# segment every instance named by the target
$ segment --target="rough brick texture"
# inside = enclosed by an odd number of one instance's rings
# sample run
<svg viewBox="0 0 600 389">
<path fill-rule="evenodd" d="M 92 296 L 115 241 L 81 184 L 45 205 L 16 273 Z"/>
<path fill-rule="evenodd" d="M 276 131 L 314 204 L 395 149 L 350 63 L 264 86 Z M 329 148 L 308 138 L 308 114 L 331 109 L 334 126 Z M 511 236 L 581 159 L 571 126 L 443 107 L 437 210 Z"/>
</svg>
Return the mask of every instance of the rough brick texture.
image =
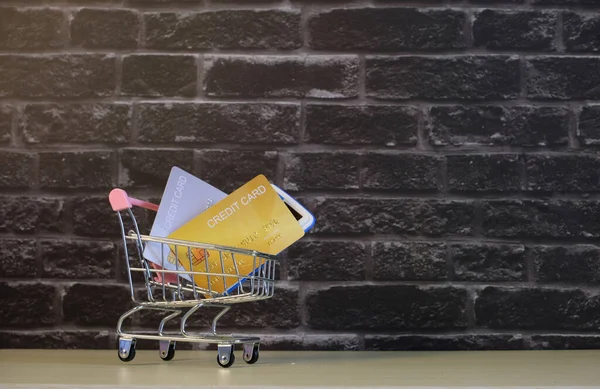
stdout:
<svg viewBox="0 0 600 389">
<path fill-rule="evenodd" d="M 161 0 L 45 1 L 11 0 L 0 7 L 0 345 L 17 348 L 115 348 L 118 317 L 132 306 L 119 219 L 108 203 L 108 191 L 118 186 L 134 197 L 159 203 L 171 168 L 176 165 L 228 193 L 260 174 L 295 197 L 316 215 L 316 225 L 303 238 L 280 254 L 275 295 L 271 301 L 236 304 L 219 323 L 222 332 L 261 333 L 263 349 L 324 350 L 452 350 L 587 349 L 600 347 L 600 249 L 600 3 L 596 0 L 327 0 Z M 136 329 L 156 329 L 162 315 L 148 309 L 130 321 Z M 138 208 L 133 211 L 142 234 L 149 234 L 156 213 Z M 191 328 L 207 331 L 216 308 L 193 316 Z M 143 274 L 133 275 L 135 297 L 146 299 Z M 136 229 L 134 223 L 125 216 L 124 232 Z M 129 252 L 137 262 L 135 245 L 128 241 Z M 156 348 L 158 343 L 146 341 L 139 348 Z M 215 347 L 189 344 L 187 348 Z"/>
</svg>

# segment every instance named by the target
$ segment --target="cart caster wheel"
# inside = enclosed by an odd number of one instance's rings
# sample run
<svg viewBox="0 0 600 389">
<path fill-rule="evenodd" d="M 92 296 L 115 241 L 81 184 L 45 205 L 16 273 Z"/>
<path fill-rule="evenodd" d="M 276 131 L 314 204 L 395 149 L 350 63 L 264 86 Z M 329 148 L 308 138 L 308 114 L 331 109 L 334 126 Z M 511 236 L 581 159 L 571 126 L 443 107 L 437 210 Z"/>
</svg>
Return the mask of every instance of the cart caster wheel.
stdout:
<svg viewBox="0 0 600 389">
<path fill-rule="evenodd" d="M 253 364 L 257 362 L 259 358 L 259 345 L 258 343 L 256 344 L 250 344 L 244 345 L 244 354 L 243 358 L 246 363 L 249 364 Z"/>
<path fill-rule="evenodd" d="M 172 360 L 175 354 L 175 342 L 169 341 L 161 341 L 159 342 L 160 354 L 160 358 L 165 361 L 169 361 Z"/>
<path fill-rule="evenodd" d="M 217 362 L 220 366 L 224 368 L 228 368 L 234 364 L 235 360 L 234 350 L 232 345 L 227 345 L 223 346 L 219 345 L 218 348 Z"/>
<path fill-rule="evenodd" d="M 135 340 L 127 339 L 119 339 L 119 343 L 118 356 L 120 360 L 124 362 L 128 362 L 132 361 L 135 357 L 136 352 L 135 351 Z"/>
</svg>

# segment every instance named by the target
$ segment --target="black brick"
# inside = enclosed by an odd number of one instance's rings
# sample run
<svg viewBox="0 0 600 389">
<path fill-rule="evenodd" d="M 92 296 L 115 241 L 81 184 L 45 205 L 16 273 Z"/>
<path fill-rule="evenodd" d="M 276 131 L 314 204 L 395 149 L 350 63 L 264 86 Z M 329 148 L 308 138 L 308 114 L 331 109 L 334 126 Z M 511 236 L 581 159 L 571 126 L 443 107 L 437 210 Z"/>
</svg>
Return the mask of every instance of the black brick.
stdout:
<svg viewBox="0 0 600 389">
<path fill-rule="evenodd" d="M 546 283 L 558 282 L 569 283 L 596 284 L 600 283 L 600 250 L 598 247 L 589 245 L 575 245 L 567 247 L 545 246 L 537 246 L 532 252 L 532 256 L 538 282 Z"/>
<path fill-rule="evenodd" d="M 130 141 L 131 109 L 129 104 L 109 104 L 99 103 L 97 104 L 30 104 L 25 106 L 19 125 L 19 129 L 25 142 L 33 144 L 42 143 L 123 143 Z"/>
<path fill-rule="evenodd" d="M 291 49 L 299 48 L 302 43 L 300 32 L 300 12 L 291 10 L 224 10 L 220 11 L 187 14 L 169 13 L 151 13 L 145 15 L 146 31 L 146 46 L 155 49 L 183 49 L 188 50 L 218 48 L 229 49 L 238 48 L 251 49 L 268 48 Z"/>
<path fill-rule="evenodd" d="M 361 172 L 363 179 L 363 187 L 371 189 L 400 190 L 434 190 L 438 189 L 438 171 L 441 158 L 433 156 L 402 154 L 398 155 L 377 153 L 368 153 L 364 158 L 363 167 Z"/>
<path fill-rule="evenodd" d="M 537 11 L 516 11 L 484 10 L 475 13 L 473 27 L 474 43 L 475 47 L 484 47 L 490 49 L 537 50 L 550 51 L 555 49 L 555 39 L 556 13 Z"/>
<path fill-rule="evenodd" d="M 300 117 L 299 106 L 291 104 L 194 104 L 188 103 L 166 104 L 142 104 L 139 108 L 138 121 L 140 128 L 140 141 L 147 143 L 155 142 L 159 143 L 166 142 L 186 143 L 193 142 L 231 142 L 281 144 L 293 144 L 298 142 Z"/>
<path fill-rule="evenodd" d="M 4 277 L 33 278 L 37 276 L 36 245 L 36 241 L 32 239 L 2 239 L 0 242 L 0 274 Z"/>
<path fill-rule="evenodd" d="M 495 155 L 451 155 L 447 157 L 448 187 L 451 192 L 499 192 L 516 191 L 520 190 L 520 170 L 519 155 L 513 155 L 497 154 Z"/>
<path fill-rule="evenodd" d="M 117 254 L 117 249 L 115 244 L 111 242 L 77 241 L 64 241 L 48 240 L 41 243 L 41 254 L 43 265 L 43 276 L 53 278 L 67 278 L 71 279 L 84 278 L 114 278 L 115 259 Z"/>
<path fill-rule="evenodd" d="M 260 301 L 240 304 L 233 309 L 219 321 L 219 326 L 225 327 L 246 328 L 277 328 L 282 329 L 295 328 L 300 325 L 300 318 L 298 304 L 298 291 L 294 289 L 288 289 L 280 287 L 276 287 L 274 295 L 271 299 Z"/>
<path fill-rule="evenodd" d="M 394 285 L 384 286 L 364 285 L 362 286 L 339 286 L 314 292 L 307 297 L 308 323 L 310 328 L 322 330 L 369 330 L 454 329 L 466 327 L 466 291 L 450 287 L 430 288 L 421 288 L 414 286 Z M 348 302 L 352 304 L 353 309 L 348 309 Z"/>
<path fill-rule="evenodd" d="M 123 149 L 121 157 L 121 162 L 122 168 L 120 178 L 120 185 L 124 187 L 152 187 L 161 190 L 165 187 L 170 173 L 173 166 L 177 166 L 189 172 L 193 172 L 193 150 L 161 149 Z"/>
<path fill-rule="evenodd" d="M 468 334 L 448 335 L 412 335 L 367 335 L 365 341 L 365 350 L 372 351 L 472 351 L 495 350 L 516 350 L 523 349 L 523 338 L 521 335 L 501 334 L 482 334 L 472 335 Z"/>
<path fill-rule="evenodd" d="M 58 54 L 43 56 L 22 56 L 12 55 L 0 56 L 0 97 L 39 97 L 72 98 L 107 97 L 113 94 L 115 87 L 115 57 L 111 54 Z"/>
<path fill-rule="evenodd" d="M 564 5 L 585 6 L 598 6 L 598 0 L 533 0 L 533 4 L 538 5 Z"/>
<path fill-rule="evenodd" d="M 0 319 L 1 317 L 0 326 L 6 327 L 8 326 L 29 327 L 37 327 L 55 324 L 56 320 L 56 291 L 55 286 L 37 283 L 13 283 L 15 284 L 1 282 L 0 285 Z"/>
<path fill-rule="evenodd" d="M 464 26 L 466 17 L 464 12 L 453 10 L 421 10 L 410 8 L 357 8 L 353 9 L 338 9 L 313 16 L 309 21 L 310 47 L 317 49 L 342 50 L 362 50 L 385 51 L 414 50 L 457 49 L 465 47 Z"/>
<path fill-rule="evenodd" d="M 38 49 L 59 48 L 65 46 L 67 34 L 67 23 L 65 15 L 62 11 L 54 9 L 20 9 L 9 7 L 0 7 L 0 49 Z"/>
<path fill-rule="evenodd" d="M 71 322 L 78 325 L 103 326 L 116 326 L 119 317 L 132 306 L 129 288 L 118 285 L 104 285 L 74 284 L 66 289 L 65 295 L 63 297 L 63 313 L 65 322 Z"/>
<path fill-rule="evenodd" d="M 162 96 L 179 96 L 190 97 L 196 94 L 197 71 L 196 58 L 190 55 L 167 55 L 146 54 L 142 55 L 134 55 L 128 56 L 123 59 L 123 64 L 122 87 L 121 94 L 127 96 L 147 96 L 151 97 Z"/>
<path fill-rule="evenodd" d="M 367 254 L 365 244 L 360 242 L 311 242 L 302 240 L 297 242 L 289 248 L 286 256 L 288 263 L 288 271 L 290 280 L 317 281 L 357 281 L 365 279 L 365 263 L 367 259 Z"/>
<path fill-rule="evenodd" d="M 596 201 L 556 200 L 494 200 L 483 202 L 483 232 L 485 236 L 502 237 L 567 237 L 596 238 L 600 237 L 600 202 Z"/>
<path fill-rule="evenodd" d="M 81 9 L 73 15 L 73 19 L 71 22 L 71 30 L 72 44 L 87 48 L 112 48 L 116 49 L 133 48 L 137 47 L 140 25 L 138 17 L 136 13 L 126 10 L 94 9 Z"/>
<path fill-rule="evenodd" d="M 526 259 L 527 251 L 523 245 L 479 244 L 456 243 L 451 246 L 451 252 L 454 270 L 455 280 L 462 281 L 478 281 L 491 282 L 514 281 L 524 281 L 527 279 L 526 266 Z"/>
<path fill-rule="evenodd" d="M 600 145 L 600 106 L 585 106 L 581 111 L 579 118 L 578 130 L 577 134 L 580 141 L 583 145 Z"/>
<path fill-rule="evenodd" d="M 65 205 L 63 200 L 40 197 L 22 197 L 5 197 L 0 199 L 0 232 L 30 233 L 39 232 L 65 232 Z"/>
<path fill-rule="evenodd" d="M 104 197 L 88 197 L 76 199 L 73 206 L 73 229 L 76 234 L 84 236 L 105 237 L 113 237 L 121 235 L 120 226 L 117 215 L 110 206 L 107 195 Z M 150 226 L 146 224 L 146 213 L 138 208 L 133 208 L 141 233 L 149 233 Z M 126 228 L 125 233 L 133 229 L 133 224 L 130 219 L 129 215 L 123 214 L 123 219 Z"/>
<path fill-rule="evenodd" d="M 502 56 L 464 56 L 431 58 L 427 57 L 408 56 L 391 58 L 377 57 L 367 57 L 366 64 L 366 82 L 367 96 L 380 99 L 464 99 L 473 100 L 506 99 L 516 98 L 519 94 L 519 62 L 516 57 Z"/>
<path fill-rule="evenodd" d="M 114 155 L 110 152 L 97 152 L 88 151 L 84 152 L 48 152 L 40 154 L 40 186 L 44 188 L 108 188 L 113 186 Z"/>
<path fill-rule="evenodd" d="M 375 280 L 430 281 L 437 281 L 447 279 L 446 253 L 446 246 L 442 243 L 415 243 L 393 242 L 374 242 L 373 247 L 374 277 Z"/>
<path fill-rule="evenodd" d="M 286 160 L 285 166 L 284 187 L 283 189 L 292 191 L 301 190 L 342 189 L 358 189 L 358 171 L 359 155 L 355 153 L 333 152 L 319 152 L 317 153 L 307 153 L 290 155 Z"/>
<path fill-rule="evenodd" d="M 198 152 L 198 159 L 199 165 L 197 168 L 199 175 L 202 179 L 226 193 L 230 193 L 237 189 L 258 175 L 263 174 L 269 180 L 274 182 L 276 178 L 277 162 L 277 153 L 272 151 L 263 152 L 259 151 L 206 150 Z"/>
<path fill-rule="evenodd" d="M 309 206 L 314 215 L 318 215 L 318 221 L 315 225 L 314 231 L 320 233 L 365 234 L 401 234 L 435 236 L 450 234 L 465 235 L 473 235 L 472 225 L 474 221 L 474 204 L 470 201 L 436 200 L 383 200 L 371 199 L 317 198 L 314 205 Z"/>
<path fill-rule="evenodd" d="M 513 329 L 560 330 L 596 330 L 600 324 L 600 298 L 579 290 L 532 289 L 514 289 L 491 287 L 486 287 L 479 294 L 475 302 L 477 324 L 491 328 Z"/>
<path fill-rule="evenodd" d="M 11 132 L 12 123 L 13 115 L 13 111 L 12 107 L 5 105 L 0 105 L 0 144 L 5 144 L 9 143 L 12 137 Z"/>
<path fill-rule="evenodd" d="M 2 168 L 0 171 L 0 188 L 28 188 L 32 186 L 33 182 L 32 177 L 34 156 L 28 153 L 0 151 L 0 165 Z"/>
<path fill-rule="evenodd" d="M 576 99 L 600 99 L 600 62 L 600 58 L 564 57 L 529 57 L 526 64 L 527 78 L 527 97 L 533 99 L 557 100 Z"/>
<path fill-rule="evenodd" d="M 469 0 L 469 3 L 474 4 L 483 4 L 487 5 L 494 4 L 522 4 L 526 1 L 524 0 Z"/>
<path fill-rule="evenodd" d="M 545 155 L 526 155 L 527 167 L 528 189 L 532 191 L 557 192 L 595 192 L 600 191 L 600 158 L 589 155 L 571 155 L 567 156 Z"/>
<path fill-rule="evenodd" d="M 306 111 L 306 140 L 311 143 L 336 144 L 356 144 L 388 146 L 405 145 L 417 145 L 417 111 L 413 108 L 394 106 L 345 106 L 323 105 L 308 105 Z"/>
<path fill-rule="evenodd" d="M 430 120 L 428 124 L 430 145 L 439 146 L 452 146 L 475 147 L 491 145 L 529 146 L 551 146 L 564 145 L 568 144 L 569 112 L 563 108 L 539 107 L 462 106 L 448 106 L 446 107 L 433 107 L 430 111 Z"/>
<path fill-rule="evenodd" d="M 0 343 L 7 348 L 16 349 L 113 349 L 112 344 L 109 345 L 109 331 L 80 331 L 76 330 L 70 331 L 65 331 L 60 330 L 56 331 L 30 331 L 24 332 L 20 331 L 0 332 Z"/>
<path fill-rule="evenodd" d="M 600 349 L 600 335 L 560 335 L 531 335 L 530 348 L 536 350 L 565 350 Z"/>
<path fill-rule="evenodd" d="M 260 56 L 256 57 L 242 56 L 214 56 L 205 58 L 204 67 L 205 72 L 204 89 L 209 97 L 310 97 L 328 99 L 357 97 L 358 93 L 358 58 L 354 56 L 342 56 L 330 57 L 326 56 L 292 57 L 280 57 Z"/>
<path fill-rule="evenodd" d="M 567 51 L 576 52 L 600 52 L 600 41 L 598 38 L 600 35 L 600 14 L 580 14 L 573 12 L 565 12 L 563 15 L 565 47 Z"/>
</svg>

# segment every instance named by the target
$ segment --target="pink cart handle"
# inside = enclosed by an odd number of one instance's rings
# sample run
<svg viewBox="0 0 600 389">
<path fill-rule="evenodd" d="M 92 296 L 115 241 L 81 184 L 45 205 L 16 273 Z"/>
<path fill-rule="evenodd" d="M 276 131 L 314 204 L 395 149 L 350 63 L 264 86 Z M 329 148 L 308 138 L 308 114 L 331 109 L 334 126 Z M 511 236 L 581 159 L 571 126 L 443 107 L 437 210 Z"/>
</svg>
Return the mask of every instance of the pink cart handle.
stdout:
<svg viewBox="0 0 600 389">
<path fill-rule="evenodd" d="M 121 189 L 115 188 L 110 192 L 109 197 L 109 201 L 113 210 L 116 211 L 121 211 L 132 208 L 133 206 L 137 206 L 154 211 L 158 211 L 159 207 L 158 205 L 137 199 L 129 197 L 125 191 Z"/>
<path fill-rule="evenodd" d="M 109 194 L 109 201 L 113 210 L 116 211 L 121 211 L 132 208 L 133 206 L 137 206 L 154 211 L 158 211 L 159 207 L 158 205 L 137 199 L 129 197 L 125 191 L 121 189 L 115 188 Z M 168 273 L 163 275 L 166 283 L 177 283 L 177 275 L 172 273 Z M 157 273 L 154 278 L 155 281 L 162 283 L 163 273 Z M 156 269 L 161 269 L 161 267 L 153 263 L 149 264 Z"/>
</svg>

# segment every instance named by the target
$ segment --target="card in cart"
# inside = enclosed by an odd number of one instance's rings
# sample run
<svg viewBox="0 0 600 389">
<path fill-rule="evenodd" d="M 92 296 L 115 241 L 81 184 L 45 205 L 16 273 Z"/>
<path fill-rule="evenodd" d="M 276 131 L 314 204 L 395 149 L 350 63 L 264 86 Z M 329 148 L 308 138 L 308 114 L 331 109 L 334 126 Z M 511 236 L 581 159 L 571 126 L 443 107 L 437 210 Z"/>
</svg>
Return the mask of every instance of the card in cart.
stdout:
<svg viewBox="0 0 600 389">
<path fill-rule="evenodd" d="M 169 235 L 171 239 L 194 241 L 245 249 L 276 255 L 305 235 L 304 230 L 264 175 L 259 175 Z M 219 251 L 199 249 L 192 250 L 191 271 L 208 272 L 222 273 L 221 258 L 223 258 L 225 274 L 236 274 L 236 268 L 243 277 L 254 273 L 255 269 L 254 257 L 250 255 L 220 255 Z M 207 275 L 195 275 L 194 282 L 200 287 L 221 293 L 232 290 L 235 284 L 232 277 L 210 277 L 210 286 Z M 189 271 L 190 266 L 187 247 L 178 247 L 178 256 L 182 265 Z M 175 248 L 172 247 L 170 257 L 174 259 Z"/>
<path fill-rule="evenodd" d="M 165 238 L 216 203 L 227 197 L 227 194 L 175 165 L 171 170 L 151 231 L 150 236 Z M 160 267 L 164 261 L 164 269 L 185 271 L 181 266 L 177 267 L 174 261 L 168 261 L 169 251 L 168 245 L 163 245 L 163 251 L 161 255 L 161 243 L 148 242 L 143 253 L 144 257 Z M 184 275 L 185 279 L 192 280 L 188 275 Z"/>
</svg>

